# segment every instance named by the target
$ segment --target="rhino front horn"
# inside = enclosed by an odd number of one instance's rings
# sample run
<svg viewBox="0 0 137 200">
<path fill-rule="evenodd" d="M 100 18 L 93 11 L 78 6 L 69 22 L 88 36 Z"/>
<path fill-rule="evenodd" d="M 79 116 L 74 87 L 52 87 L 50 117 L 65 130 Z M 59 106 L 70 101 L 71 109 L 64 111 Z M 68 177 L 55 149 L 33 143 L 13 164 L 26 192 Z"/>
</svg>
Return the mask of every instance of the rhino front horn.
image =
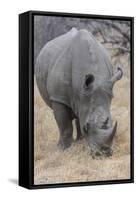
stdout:
<svg viewBox="0 0 137 200">
<path fill-rule="evenodd" d="M 112 141 L 117 129 L 117 120 L 114 124 L 112 131 L 110 134 L 109 139 L 110 143 Z"/>
<path fill-rule="evenodd" d="M 112 84 L 114 84 L 114 83 L 122 78 L 123 72 L 121 68 L 119 67 L 118 66 L 117 70 L 111 79 Z"/>
</svg>

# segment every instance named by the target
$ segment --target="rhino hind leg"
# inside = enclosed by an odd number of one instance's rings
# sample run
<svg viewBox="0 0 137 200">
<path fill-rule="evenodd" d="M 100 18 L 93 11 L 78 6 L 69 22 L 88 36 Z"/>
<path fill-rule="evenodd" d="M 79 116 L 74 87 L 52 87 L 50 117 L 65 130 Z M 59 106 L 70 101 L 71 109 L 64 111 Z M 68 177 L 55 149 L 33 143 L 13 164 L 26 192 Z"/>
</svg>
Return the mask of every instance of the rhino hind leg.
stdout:
<svg viewBox="0 0 137 200">
<path fill-rule="evenodd" d="M 76 128 L 77 132 L 77 135 L 76 140 L 81 140 L 83 137 L 82 133 L 81 133 L 79 121 L 78 119 L 75 119 Z"/>
<path fill-rule="evenodd" d="M 63 150 L 67 148 L 71 145 L 72 141 L 73 128 L 72 124 L 72 120 L 71 113 L 68 107 L 60 103 L 56 102 L 52 102 L 52 110 L 53 108 L 55 118 L 60 132 L 60 136 L 58 144 L 59 147 Z"/>
</svg>

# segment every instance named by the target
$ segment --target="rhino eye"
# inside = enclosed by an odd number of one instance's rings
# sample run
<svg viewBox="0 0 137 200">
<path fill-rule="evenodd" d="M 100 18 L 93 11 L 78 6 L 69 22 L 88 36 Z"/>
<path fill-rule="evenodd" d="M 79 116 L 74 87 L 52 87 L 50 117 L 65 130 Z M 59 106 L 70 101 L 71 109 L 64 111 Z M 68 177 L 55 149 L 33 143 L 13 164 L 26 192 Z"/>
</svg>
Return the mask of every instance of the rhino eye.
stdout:
<svg viewBox="0 0 137 200">
<path fill-rule="evenodd" d="M 91 74 L 89 74 L 85 76 L 85 80 L 84 87 L 85 89 L 89 89 L 90 87 L 94 81 L 94 76 Z"/>
</svg>

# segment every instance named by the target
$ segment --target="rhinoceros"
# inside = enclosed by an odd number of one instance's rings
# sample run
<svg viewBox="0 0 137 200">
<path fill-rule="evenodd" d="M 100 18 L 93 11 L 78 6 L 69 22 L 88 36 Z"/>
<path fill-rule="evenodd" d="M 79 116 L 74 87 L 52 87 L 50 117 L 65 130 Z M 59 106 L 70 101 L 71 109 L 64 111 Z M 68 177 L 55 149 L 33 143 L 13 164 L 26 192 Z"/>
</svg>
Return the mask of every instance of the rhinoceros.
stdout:
<svg viewBox="0 0 137 200">
<path fill-rule="evenodd" d="M 84 29 L 78 30 L 74 27 L 70 31 L 48 42 L 42 49 L 37 57 L 35 70 L 36 80 L 41 96 L 48 106 L 52 109 L 60 132 L 60 136 L 58 144 L 60 148 L 65 149 L 71 145 L 73 138 L 73 127 L 72 122 L 75 118 L 75 122 L 77 130 L 77 141 L 83 137 L 85 138 L 91 151 L 95 155 L 101 155 L 108 156 L 112 155 L 112 143 L 117 127 L 117 122 L 112 122 L 110 111 L 111 101 L 113 94 L 113 87 L 116 81 L 121 79 L 123 73 L 121 68 L 119 66 L 114 72 L 112 64 L 108 55 L 105 49 L 95 38 L 90 32 Z"/>
</svg>

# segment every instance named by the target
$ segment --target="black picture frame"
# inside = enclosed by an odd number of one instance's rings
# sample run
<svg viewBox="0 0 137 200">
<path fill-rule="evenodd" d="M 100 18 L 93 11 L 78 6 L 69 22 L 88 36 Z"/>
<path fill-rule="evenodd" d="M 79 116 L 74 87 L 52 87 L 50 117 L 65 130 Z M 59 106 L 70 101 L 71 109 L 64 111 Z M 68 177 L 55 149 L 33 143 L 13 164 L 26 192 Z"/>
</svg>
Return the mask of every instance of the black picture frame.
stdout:
<svg viewBox="0 0 137 200">
<path fill-rule="evenodd" d="M 61 187 L 76 186 L 83 186 L 108 184 L 112 184 L 133 183 L 134 181 L 134 17 L 116 16 L 99 15 L 83 14 L 65 13 L 51 12 L 33 11 L 29 11 L 19 15 L 19 185 L 26 188 L 30 189 L 51 188 Z M 121 20 L 125 20 L 130 21 L 131 25 L 131 42 L 130 40 L 131 49 L 130 58 L 131 62 L 131 66 L 130 81 L 131 79 L 130 88 L 130 106 L 131 110 L 130 115 L 130 125 L 131 123 L 130 130 L 131 137 L 130 144 L 130 154 L 131 152 L 130 161 L 130 179 L 118 180 L 95 181 L 91 182 L 82 182 L 68 183 L 50 184 L 34 185 L 34 108 L 34 92 L 33 88 L 34 84 L 34 36 L 34 15 L 49 16 L 54 16 L 80 18 L 105 19 Z"/>
</svg>

